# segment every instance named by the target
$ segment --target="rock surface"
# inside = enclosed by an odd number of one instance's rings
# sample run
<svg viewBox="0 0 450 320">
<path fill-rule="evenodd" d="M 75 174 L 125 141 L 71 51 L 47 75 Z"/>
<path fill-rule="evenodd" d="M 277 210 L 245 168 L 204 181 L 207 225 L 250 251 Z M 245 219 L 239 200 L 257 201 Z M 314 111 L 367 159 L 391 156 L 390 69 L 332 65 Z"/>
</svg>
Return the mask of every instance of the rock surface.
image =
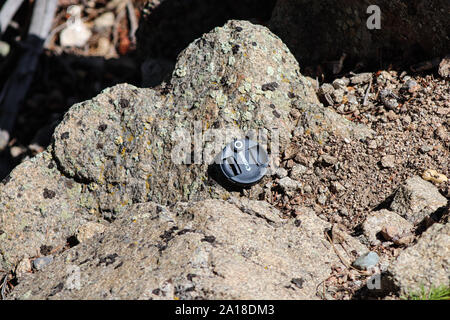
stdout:
<svg viewBox="0 0 450 320">
<path fill-rule="evenodd" d="M 427 289 L 443 285 L 450 286 L 450 249 L 449 245 L 450 241 L 450 226 L 448 223 L 444 225 L 440 224 L 435 224 L 428 229 L 421 237 L 416 244 L 404 250 L 393 264 L 389 267 L 388 271 L 390 272 L 395 283 L 403 293 L 412 292 L 420 290 L 422 285 Z"/>
<path fill-rule="evenodd" d="M 439 193 L 438 189 L 431 183 L 424 180 L 418 176 L 415 176 L 408 179 L 396 192 L 389 208 L 402 216 L 409 221 L 416 224 L 421 222 L 424 218 L 429 216 L 440 208 L 445 207 L 447 203 L 447 199 Z"/>
<path fill-rule="evenodd" d="M 190 148 L 193 128 L 197 120 L 206 137 L 200 138 L 200 146 L 214 153 L 206 130 L 212 128 L 231 133 L 226 137 L 228 141 L 253 129 L 278 129 L 281 155 L 294 131 L 309 132 L 322 142 L 331 137 L 360 138 L 373 134 L 371 130 L 362 125 L 356 125 L 322 106 L 318 101 L 310 82 L 300 74 L 298 64 L 284 44 L 266 28 L 242 21 L 231 21 L 221 28 L 216 28 L 187 47 L 179 57 L 171 81 L 156 89 L 141 89 L 125 84 L 107 89 L 91 100 L 74 105 L 55 129 L 52 145 L 44 152 L 17 167 L 0 186 L 1 241 L 0 246 L 2 269 L 11 270 L 21 259 L 42 256 L 48 251 L 56 250 L 52 268 L 63 268 L 57 251 L 74 245 L 73 239 L 80 227 L 102 218 L 110 222 L 120 217 L 126 221 L 132 204 L 149 202 L 162 205 L 173 205 L 181 201 L 200 201 L 206 199 L 228 199 L 232 193 L 213 180 L 209 174 L 210 159 L 192 159 L 194 163 L 187 166 L 191 152 L 177 153 L 180 142 Z M 302 272 L 301 264 L 324 250 L 297 251 L 296 259 L 300 261 L 298 272 Z M 252 287 L 250 291 L 240 291 L 236 288 L 233 297 L 250 297 L 249 292 L 261 292 Z M 226 254 L 221 253 L 217 263 L 223 263 L 225 275 L 229 267 Z M 288 239 L 283 239 L 286 230 L 282 228 L 277 231 L 277 241 L 288 243 Z M 274 221 L 274 212 L 261 209 L 264 219 Z M 191 250 L 187 241 L 172 253 Z M 304 117 L 299 120 L 292 117 L 292 109 Z M 83 238 L 80 248 L 87 248 L 84 244 L 92 234 Z M 137 297 L 137 292 L 121 296 Z M 120 255 L 126 258 L 125 247 Z M 239 272 L 253 269 L 247 266 Z M 282 296 L 287 298 L 291 296 L 286 292 Z M 174 257 L 168 253 L 167 261 Z M 179 266 L 186 262 L 180 258 Z M 137 277 L 133 271 L 129 277 Z M 113 232 L 108 235 L 114 239 Z M 304 296 L 312 297 L 310 292 Z M 241 224 L 235 221 L 234 226 Z"/>
<path fill-rule="evenodd" d="M 375 245 L 380 243 L 380 240 L 378 239 L 379 233 L 383 231 L 383 228 L 395 229 L 395 236 L 402 237 L 400 236 L 405 236 L 411 233 L 413 229 L 413 224 L 396 213 L 385 209 L 374 212 L 370 215 L 367 218 L 363 224 L 364 235 L 365 235 L 371 244 Z"/>
<path fill-rule="evenodd" d="M 130 206 L 128 215 L 120 217 L 110 225 L 103 235 L 98 235 L 64 252 L 43 270 L 25 277 L 8 298 L 15 299 L 238 299 L 317 299 L 316 292 L 317 285 L 329 276 L 331 265 L 341 265 L 331 246 L 325 239 L 325 231 L 329 224 L 321 220 L 311 211 L 302 212 L 300 226 L 286 220 L 274 222 L 259 214 L 268 210 L 280 213 L 261 201 L 242 201 L 238 199 L 231 199 L 235 204 L 221 200 L 208 200 L 199 202 L 179 203 L 171 209 L 152 202 Z M 74 287 L 68 275 L 75 265 L 78 269 L 78 285 Z M 293 279 L 302 279 L 293 282 L 301 285 L 292 285 Z"/>
<path fill-rule="evenodd" d="M 371 251 L 357 258 L 353 263 L 353 265 L 359 269 L 364 270 L 368 270 L 374 267 L 378 264 L 380 258 L 379 257 L 377 253 Z"/>
</svg>

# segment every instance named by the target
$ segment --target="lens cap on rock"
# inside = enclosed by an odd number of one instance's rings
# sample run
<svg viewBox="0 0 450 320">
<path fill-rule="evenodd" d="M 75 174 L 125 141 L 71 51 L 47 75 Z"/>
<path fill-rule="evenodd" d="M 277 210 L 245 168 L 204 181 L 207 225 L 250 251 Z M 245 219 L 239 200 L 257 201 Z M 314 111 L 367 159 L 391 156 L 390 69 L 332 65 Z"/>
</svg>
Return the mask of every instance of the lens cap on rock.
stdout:
<svg viewBox="0 0 450 320">
<path fill-rule="evenodd" d="M 247 138 L 243 139 L 236 139 L 224 148 L 220 156 L 220 161 L 219 165 L 222 173 L 228 181 L 235 185 L 244 186 L 249 186 L 261 180 L 267 171 L 268 163 L 268 156 L 266 151 L 255 142 Z"/>
</svg>

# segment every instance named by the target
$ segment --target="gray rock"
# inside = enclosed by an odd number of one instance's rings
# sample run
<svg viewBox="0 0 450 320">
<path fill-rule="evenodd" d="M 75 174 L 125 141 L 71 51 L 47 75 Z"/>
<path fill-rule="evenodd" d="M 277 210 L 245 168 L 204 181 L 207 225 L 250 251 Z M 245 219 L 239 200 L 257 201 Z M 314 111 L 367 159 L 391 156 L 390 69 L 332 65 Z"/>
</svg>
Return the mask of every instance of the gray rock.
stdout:
<svg viewBox="0 0 450 320">
<path fill-rule="evenodd" d="M 333 91 L 332 96 L 333 99 L 336 104 L 340 104 L 344 101 L 343 100 L 345 94 L 345 91 L 343 89 L 339 88 L 338 88 Z"/>
<path fill-rule="evenodd" d="M 424 144 L 426 145 L 422 145 L 419 150 L 422 153 L 427 153 L 431 151 L 432 149 L 433 151 L 433 147 L 432 145 Z"/>
<path fill-rule="evenodd" d="M 333 81 L 332 84 L 335 89 L 340 89 L 346 91 L 347 91 L 347 87 L 349 83 L 349 80 L 346 78 L 338 78 Z"/>
<path fill-rule="evenodd" d="M 363 230 L 364 234 L 372 245 L 376 245 L 380 243 L 380 240 L 376 236 L 386 227 L 391 227 L 396 229 L 396 232 L 399 237 L 405 235 L 409 234 L 413 229 L 413 224 L 396 213 L 385 209 L 371 213 L 366 219 L 363 224 Z"/>
<path fill-rule="evenodd" d="M 335 157 L 328 154 L 324 154 L 320 156 L 318 160 L 320 162 L 324 165 L 328 166 L 335 165 L 338 161 L 339 160 Z"/>
<path fill-rule="evenodd" d="M 383 168 L 391 168 L 395 167 L 396 160 L 394 155 L 386 155 L 381 158 L 381 161 L 380 161 Z"/>
<path fill-rule="evenodd" d="M 325 83 L 320 86 L 318 94 L 321 95 L 329 94 L 330 96 L 334 91 L 335 90 L 333 86 L 334 85 L 332 85 L 328 83 Z"/>
<path fill-rule="evenodd" d="M 403 294 L 420 290 L 422 286 L 427 290 L 428 289 L 442 285 L 449 286 L 450 262 L 450 224 L 435 224 L 422 234 L 416 244 L 402 251 L 394 263 L 388 269 L 393 281 L 400 289 Z"/>
<path fill-rule="evenodd" d="M 95 222 L 91 221 L 79 227 L 76 233 L 76 237 L 79 242 L 84 242 L 98 234 L 100 234 L 104 232 L 106 228 L 105 225 Z"/>
<path fill-rule="evenodd" d="M 322 193 L 323 194 L 320 194 L 317 198 L 317 202 L 321 205 L 325 205 L 327 201 L 327 197 L 326 195 Z"/>
<path fill-rule="evenodd" d="M 395 193 L 393 200 L 389 208 L 394 211 L 409 221 L 415 224 L 420 223 L 424 218 L 429 216 L 441 207 L 445 207 L 447 203 L 447 199 L 439 193 L 439 190 L 431 183 L 422 179 L 418 176 L 414 176 L 406 180 L 406 181 Z"/>
<path fill-rule="evenodd" d="M 306 193 L 311 193 L 313 191 L 312 187 L 308 184 L 307 184 L 303 187 L 303 191 Z"/>
<path fill-rule="evenodd" d="M 222 147 L 233 138 L 242 136 L 250 130 L 279 128 L 281 150 L 290 137 L 294 125 L 289 116 L 293 100 L 288 94 L 294 92 L 302 98 L 299 104 L 318 101 L 310 85 L 298 71 L 298 64 L 280 40 L 272 35 L 266 28 L 245 22 L 231 21 L 225 27 L 215 29 L 190 45 L 179 57 L 174 70 L 169 89 L 162 92 L 123 85 L 108 89 L 91 101 L 79 104 L 71 108 L 55 131 L 55 157 L 65 174 L 93 185 L 102 211 L 120 212 L 126 204 L 151 200 L 162 203 L 173 201 L 221 197 L 227 191 L 207 178 L 208 166 L 211 162 L 202 152 L 208 145 L 206 135 L 197 147 L 200 151 L 197 159 L 190 159 L 191 152 L 179 153 L 185 147 L 190 149 L 195 121 L 202 118 L 201 128 L 209 128 L 214 124 L 218 147 Z M 279 84 L 274 91 L 262 91 L 262 85 L 274 82 Z M 201 162 L 188 167 L 185 162 Z M 174 161 L 174 155 L 178 157 L 179 164 Z"/>
<path fill-rule="evenodd" d="M 42 271 L 32 274 L 17 285 L 7 299 L 219 299 L 317 299 L 317 286 L 330 275 L 332 265 L 342 266 L 332 247 L 325 239 L 325 230 L 331 225 L 319 219 L 311 210 L 304 210 L 300 217 L 301 223 L 297 226 L 289 222 L 281 222 L 275 226 L 260 213 L 268 210 L 279 211 L 264 202 L 254 200 L 244 204 L 238 199 L 234 199 L 239 206 L 220 200 L 208 200 L 199 202 L 179 203 L 170 209 L 154 203 L 137 204 L 128 208 L 129 215 L 118 218 L 105 232 L 101 242 L 91 239 L 64 252 Z M 302 286 L 290 286 L 292 279 L 301 279 Z"/>
<path fill-rule="evenodd" d="M 342 229 L 339 224 L 335 224 L 332 228 L 332 239 L 334 243 L 339 245 L 335 245 L 335 249 L 338 251 L 340 256 L 345 258 L 349 263 L 354 259 L 353 252 L 356 252 L 357 255 L 362 255 L 368 252 L 368 248 L 357 238 L 353 237 L 349 235 L 348 231 Z"/>
<path fill-rule="evenodd" d="M 339 193 L 345 191 L 346 189 L 341 183 L 337 181 L 335 181 L 331 182 L 331 184 L 330 189 L 335 193 Z"/>
<path fill-rule="evenodd" d="M 300 109 L 302 112 L 298 125 L 304 133 L 312 136 L 318 143 L 324 143 L 328 140 L 330 136 L 337 136 L 349 141 L 354 140 L 359 140 L 363 141 L 374 136 L 376 132 L 364 125 L 355 123 L 350 121 L 328 108 L 325 108 L 320 105 L 310 105 L 308 106 L 304 106 Z"/>
<path fill-rule="evenodd" d="M 39 271 L 42 270 L 48 265 L 53 262 L 53 256 L 51 255 L 48 256 L 40 257 L 33 260 L 33 267 L 37 270 Z"/>
<path fill-rule="evenodd" d="M 204 299 L 315 299 L 317 286 L 329 276 L 331 265 L 340 265 L 340 261 L 324 236 L 328 224 L 308 210 L 300 215 L 301 224 L 297 226 L 281 218 L 282 213 L 265 202 L 230 197 L 231 193 L 208 177 L 209 161 L 186 166 L 187 158 L 177 157 L 185 162 L 175 163 L 176 148 L 182 141 L 191 144 L 186 135 L 173 135 L 186 129 L 191 133 L 195 120 L 204 120 L 201 128 L 215 128 L 221 131 L 236 125 L 239 136 L 253 129 L 279 128 L 281 154 L 297 125 L 320 141 L 326 141 L 331 134 L 360 140 L 374 133 L 365 126 L 358 126 L 322 106 L 318 101 L 311 83 L 300 74 L 298 64 L 285 45 L 265 28 L 240 21 L 231 21 L 221 28 L 217 28 L 193 42 L 179 56 L 170 81 L 155 89 L 142 89 L 125 84 L 109 88 L 93 99 L 74 105 L 55 130 L 52 145 L 40 155 L 19 165 L 0 186 L 0 219 L 2 225 L 0 237 L 1 269 L 10 270 L 21 260 L 35 256 L 42 246 L 57 248 L 64 245 L 69 237 L 76 235 L 81 243 L 55 255 L 34 259 L 34 267 L 40 271 L 24 277 L 12 293 L 10 298 L 113 299 L 163 298 Z M 279 185 L 288 192 L 297 192 L 302 185 L 285 176 Z M 107 229 L 95 224 L 101 217 L 112 221 Z M 290 115 L 293 108 L 300 113 L 298 124 Z M 288 286 L 296 278 L 294 290 Z M 201 141 L 201 147 L 205 147 L 209 141 Z"/>
<path fill-rule="evenodd" d="M 301 183 L 288 177 L 287 177 L 280 179 L 279 182 L 278 181 L 280 188 L 287 194 L 293 194 L 301 189 L 302 185 Z"/>
<path fill-rule="evenodd" d="M 290 177 L 295 180 L 301 180 L 304 176 L 308 170 L 308 169 L 306 166 L 299 164 L 293 166 L 290 173 Z"/>
<path fill-rule="evenodd" d="M 281 179 L 285 177 L 287 177 L 288 173 L 286 169 L 282 168 L 277 168 L 275 172 L 276 176 Z"/>
<path fill-rule="evenodd" d="M 362 270 L 368 270 L 376 266 L 378 263 L 380 259 L 377 253 L 371 251 L 359 257 L 353 262 L 353 266 Z"/>
<path fill-rule="evenodd" d="M 379 97 L 382 103 L 383 103 L 387 110 L 395 110 L 398 105 L 397 97 L 396 96 L 391 90 L 387 89 L 382 89 L 379 94 Z"/>
</svg>

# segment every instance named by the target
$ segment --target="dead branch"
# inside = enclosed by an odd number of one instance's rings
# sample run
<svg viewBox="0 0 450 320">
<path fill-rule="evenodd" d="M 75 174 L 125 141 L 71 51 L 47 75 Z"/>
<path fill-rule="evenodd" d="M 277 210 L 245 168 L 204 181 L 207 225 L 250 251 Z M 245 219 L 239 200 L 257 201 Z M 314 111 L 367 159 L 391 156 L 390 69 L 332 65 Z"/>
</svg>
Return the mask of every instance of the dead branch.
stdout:
<svg viewBox="0 0 450 320">
<path fill-rule="evenodd" d="M 26 95 L 38 63 L 39 57 L 43 50 L 44 43 L 50 31 L 53 20 L 56 10 L 58 0 L 36 0 L 34 8 L 31 22 L 27 38 L 23 44 L 25 51 L 20 59 L 16 68 L 5 84 L 3 89 L 0 93 L 0 110 L 1 114 L 0 121 L 0 151 L 4 149 L 8 143 L 10 134 L 14 125 L 20 105 Z"/>
<path fill-rule="evenodd" d="M 130 25 L 130 39 L 133 44 L 136 44 L 136 37 L 135 35 L 138 28 L 138 22 L 136 16 L 135 10 L 133 4 L 131 0 L 129 0 L 127 3 L 127 8 L 129 17 Z"/>
<path fill-rule="evenodd" d="M 8 0 L 3 6 L 0 12 L 0 35 L 4 33 L 15 14 L 20 7 L 24 0 Z"/>
</svg>

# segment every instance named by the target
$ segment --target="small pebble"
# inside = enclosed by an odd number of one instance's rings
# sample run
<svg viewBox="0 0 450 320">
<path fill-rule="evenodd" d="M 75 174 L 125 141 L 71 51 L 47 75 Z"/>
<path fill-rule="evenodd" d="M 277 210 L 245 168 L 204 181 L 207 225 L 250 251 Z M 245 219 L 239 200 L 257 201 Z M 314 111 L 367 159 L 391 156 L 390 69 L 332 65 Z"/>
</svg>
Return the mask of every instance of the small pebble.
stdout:
<svg viewBox="0 0 450 320">
<path fill-rule="evenodd" d="M 292 168 L 290 173 L 290 177 L 295 180 L 300 180 L 305 173 L 306 173 L 308 169 L 307 167 L 300 164 L 297 164 Z"/>
<path fill-rule="evenodd" d="M 322 194 L 319 195 L 317 199 L 317 202 L 321 205 L 325 205 L 327 200 L 327 196 L 326 195 L 322 193 Z"/>
<path fill-rule="evenodd" d="M 283 179 L 281 178 L 287 177 L 288 173 L 286 169 L 282 168 L 277 168 L 275 174 L 278 178 Z"/>
<path fill-rule="evenodd" d="M 381 163 L 382 167 L 385 168 L 391 168 L 395 167 L 395 156 L 393 155 L 387 155 L 383 157 L 382 156 Z"/>
<path fill-rule="evenodd" d="M 37 258 L 33 261 L 33 265 L 36 270 L 41 270 L 44 268 L 53 261 L 53 256 L 49 255 L 50 256 L 46 256 Z"/>
<path fill-rule="evenodd" d="M 377 265 L 379 261 L 379 257 L 377 253 L 371 251 L 363 255 L 358 258 L 353 262 L 353 266 L 361 270 L 367 270 L 372 268 Z"/>
<path fill-rule="evenodd" d="M 372 77 L 372 73 L 361 73 L 352 77 L 350 80 L 353 85 L 360 84 L 368 83 Z"/>
<path fill-rule="evenodd" d="M 347 90 L 348 80 L 346 81 L 342 79 L 335 79 L 332 84 L 335 89 L 340 89 L 345 91 Z"/>
</svg>

